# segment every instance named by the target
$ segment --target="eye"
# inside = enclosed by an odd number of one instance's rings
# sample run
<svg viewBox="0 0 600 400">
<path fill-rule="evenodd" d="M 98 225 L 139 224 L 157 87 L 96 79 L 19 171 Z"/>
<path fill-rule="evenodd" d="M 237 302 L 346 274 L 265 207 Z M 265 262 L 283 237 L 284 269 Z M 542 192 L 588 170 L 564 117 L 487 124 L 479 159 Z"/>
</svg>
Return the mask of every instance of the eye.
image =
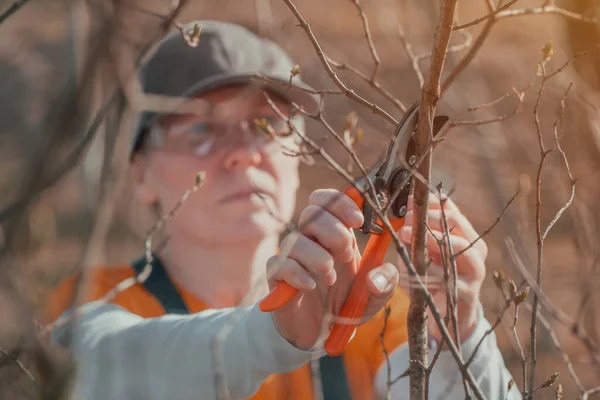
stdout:
<svg viewBox="0 0 600 400">
<path fill-rule="evenodd" d="M 265 119 L 267 120 L 275 132 L 276 135 L 284 137 L 290 135 L 291 131 L 289 124 L 284 120 L 278 117 L 266 117 Z"/>
<path fill-rule="evenodd" d="M 185 126 L 185 131 L 186 133 L 195 134 L 203 134 L 209 131 L 209 127 L 208 123 L 204 122 L 198 122 L 193 124 Z"/>
</svg>

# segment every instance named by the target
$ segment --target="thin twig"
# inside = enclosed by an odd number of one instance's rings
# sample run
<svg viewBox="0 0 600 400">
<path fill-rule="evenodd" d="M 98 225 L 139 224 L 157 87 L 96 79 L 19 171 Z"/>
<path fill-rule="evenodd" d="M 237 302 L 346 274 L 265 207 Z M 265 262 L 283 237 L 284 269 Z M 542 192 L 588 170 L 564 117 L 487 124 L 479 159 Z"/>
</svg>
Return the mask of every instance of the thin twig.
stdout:
<svg viewBox="0 0 600 400">
<path fill-rule="evenodd" d="M 306 87 L 297 87 L 298 89 L 310 94 L 319 95 L 345 95 L 345 92 L 340 90 L 331 90 L 323 89 L 319 90 Z M 250 79 L 260 82 L 272 84 L 279 85 L 283 88 L 289 87 L 289 82 L 284 82 L 272 79 L 260 74 L 254 74 Z"/>
<path fill-rule="evenodd" d="M 557 127 L 562 119 L 564 114 L 565 104 L 565 99 L 573 85 L 569 85 L 561 100 L 561 108 L 559 116 L 554 126 L 555 142 L 553 147 L 547 150 L 544 144 L 541 126 L 539 119 L 539 110 L 540 102 L 546 82 L 550 78 L 546 76 L 544 63 L 539 63 L 542 74 L 542 79 L 538 93 L 537 100 L 534 107 L 534 116 L 540 152 L 540 160 L 536 180 L 536 227 L 537 249 L 537 275 L 536 282 L 539 287 L 543 286 L 541 282 L 543 265 L 543 251 L 544 241 L 548 233 L 563 213 L 570 205 L 574 197 L 575 185 L 576 181 L 572 177 L 568 162 L 564 153 L 560 147 Z M 564 204 L 558 211 L 555 216 L 543 231 L 541 221 L 541 214 L 542 202 L 541 195 L 542 175 L 546 160 L 548 155 L 557 148 L 562 155 L 571 183 L 571 193 L 568 200 Z M 534 291 L 531 327 L 531 368 L 529 378 L 529 389 L 528 398 L 531 399 L 533 395 L 532 389 L 534 385 L 535 373 L 537 361 L 537 318 L 539 298 Z"/>
<path fill-rule="evenodd" d="M 28 2 L 30 0 L 17 0 L 7 9 L 0 15 L 0 24 L 2 23 L 8 18 L 16 12 Z"/>
<path fill-rule="evenodd" d="M 442 238 L 436 238 L 432 231 L 428 228 L 438 244 L 439 245 L 443 268 L 443 277 L 446 294 L 446 315 L 445 322 L 447 326 L 452 322 L 452 329 L 454 332 L 454 338 L 458 351 L 462 353 L 461 346 L 460 333 L 458 327 L 458 276 L 456 262 L 453 251 L 450 238 L 450 233 L 451 229 L 448 226 L 445 205 L 447 198 L 443 196 L 442 190 L 443 186 L 441 182 L 437 186 L 438 195 L 440 202 L 442 217 Z M 470 391 L 464 375 L 462 379 L 466 395 L 466 398 L 470 398 Z M 429 384 L 430 376 L 435 360 L 433 360 L 427 371 L 427 383 L 426 387 L 429 388 Z M 452 294 L 450 290 L 450 279 L 448 261 L 452 269 Z M 439 356 L 440 350 L 443 346 L 439 346 L 434 357 L 436 360 Z"/>
<path fill-rule="evenodd" d="M 185 202 L 190 195 L 198 191 L 204 182 L 205 176 L 203 172 L 199 172 L 195 177 L 195 182 L 192 188 L 185 191 L 181 198 L 169 212 L 163 215 L 147 233 L 145 241 L 145 256 L 146 264 L 140 273 L 132 277 L 122 280 L 101 298 L 93 302 L 99 305 L 108 304 L 115 296 L 134 285 L 144 283 L 151 273 L 153 260 L 152 251 L 152 240 L 153 236 L 157 231 L 161 230 L 167 221 L 175 216 L 177 212 Z M 58 319 L 44 326 L 40 327 L 40 333 L 44 335 L 49 333 L 53 330 L 66 324 L 76 318 L 82 306 L 88 304 L 88 301 L 81 304 L 77 304 L 75 309 L 70 313 L 61 315 Z"/>
<path fill-rule="evenodd" d="M 597 18 L 588 18 L 583 16 L 552 5 L 536 8 L 532 8 L 512 10 L 504 10 L 498 13 L 494 13 L 494 7 L 490 0 L 489 6 L 491 13 L 484 27 L 467 54 L 461 60 L 455 68 L 447 77 L 442 84 L 441 92 L 444 94 L 461 73 L 465 70 L 475 57 L 490 33 L 496 22 L 501 18 L 524 15 L 557 13 L 573 19 L 580 20 L 584 22 L 597 23 Z M 600 46 L 596 46 L 595 48 L 579 53 L 574 58 L 578 57 L 590 51 L 594 51 Z M 555 73 L 560 72 L 567 64 L 558 69 Z"/>
<path fill-rule="evenodd" d="M 518 318 L 518 305 L 515 305 L 515 314 L 512 326 L 511 328 L 515 338 L 516 344 L 520 352 L 521 361 L 522 365 L 523 379 L 524 388 L 523 389 L 523 393 L 527 393 L 527 367 L 528 361 L 523 348 L 521 344 L 517 330 Z"/>
<path fill-rule="evenodd" d="M 554 330 L 550 324 L 544 316 L 539 312 L 538 312 L 537 316 L 541 324 L 547 329 L 549 333 L 555 348 L 560 353 L 575 384 L 581 393 L 585 392 L 585 389 L 582 384 L 575 371 L 571 361 L 568 355 L 562 346 Z M 531 306 L 527 303 L 524 305 L 531 311 Z"/>
<path fill-rule="evenodd" d="M 460 30 L 471 26 L 476 25 L 487 19 L 491 18 L 495 15 L 499 13 L 508 8 L 520 0 L 511 0 L 506 4 L 487 14 L 471 22 L 459 25 L 455 25 L 452 30 Z"/>
<path fill-rule="evenodd" d="M 389 400 L 391 399 L 391 387 L 392 383 L 391 376 L 391 366 L 389 358 L 389 354 L 387 349 L 385 345 L 384 338 L 391 309 L 389 305 L 385 307 L 384 316 L 384 322 L 383 327 L 379 335 L 380 341 L 382 348 L 386 361 L 387 370 L 386 387 L 386 399 Z"/>
<path fill-rule="evenodd" d="M 344 84 L 333 70 L 311 28 L 297 8 L 292 0 L 284 0 L 289 9 L 290 9 L 298 21 L 308 37 L 316 51 L 316 52 L 328 75 L 334 82 L 346 95 L 350 99 L 364 106 L 373 113 L 381 116 L 394 125 L 397 125 L 398 121 L 387 112 L 377 105 L 372 103 L 355 93 L 355 91 L 349 88 Z"/>
<path fill-rule="evenodd" d="M 598 22 L 598 19 L 595 17 L 587 17 L 577 13 L 566 10 L 555 5 L 551 4 L 543 7 L 527 8 L 518 9 L 510 10 L 505 10 L 495 15 L 494 18 L 497 19 L 530 15 L 544 14 L 548 14 L 552 13 L 559 14 L 568 18 L 582 22 L 594 24 Z"/>
<path fill-rule="evenodd" d="M 509 118 L 518 114 L 522 111 L 522 107 L 524 99 L 524 92 L 519 92 L 513 88 L 513 90 L 517 98 L 517 102 L 513 111 L 493 118 L 482 120 L 456 120 L 450 123 L 447 130 L 448 131 L 452 128 L 458 126 L 478 126 L 503 121 Z M 480 105 L 468 108 L 465 112 L 471 112 L 479 110 L 488 107 L 505 98 L 509 94 L 506 94 L 490 103 Z"/>
<path fill-rule="evenodd" d="M 496 21 L 495 16 L 489 19 L 488 19 L 484 27 L 479 35 L 475 40 L 467 53 L 445 79 L 442 83 L 441 88 L 441 93 L 445 93 L 447 90 L 461 73 L 465 70 L 475 57 L 490 33 Z"/>
<path fill-rule="evenodd" d="M 505 313 L 510 308 L 511 304 L 511 300 L 505 300 L 505 303 L 501 312 L 497 319 L 486 332 L 480 340 L 476 346 L 472 354 L 465 364 L 468 367 L 472 362 L 481 346 L 486 338 L 495 331 L 495 330 L 502 321 Z"/>
<path fill-rule="evenodd" d="M 587 400 L 589 396 L 595 394 L 600 393 L 600 386 L 595 388 L 587 390 L 582 394 L 582 400 Z"/>
<path fill-rule="evenodd" d="M 573 177 L 567 157 L 560 143 L 560 138 L 562 135 L 562 121 L 564 116 L 565 106 L 565 101 L 571 88 L 574 83 L 570 83 L 561 100 L 561 107 L 559 116 L 554 125 L 554 137 L 555 139 L 553 148 L 550 151 L 554 149 L 558 150 L 564 163 L 569 179 L 571 185 L 569 198 L 557 212 L 544 231 L 542 237 L 545 239 L 552 228 L 566 210 L 571 204 L 574 198 L 576 181 Z M 558 127 L 560 125 L 560 133 Z"/>
<path fill-rule="evenodd" d="M 12 355 L 5 350 L 0 346 L 0 353 L 2 353 L 6 359 L 7 359 L 16 363 L 21 370 L 29 377 L 29 379 L 37 385 L 39 385 L 38 381 L 36 379 L 31 372 L 23 363 L 18 357 L 18 353 L 14 355 Z"/>
<path fill-rule="evenodd" d="M 419 87 L 422 88 L 424 84 L 425 80 L 422 72 L 419 65 L 419 61 L 416 57 L 412 50 L 412 44 L 407 38 L 404 32 L 402 25 L 398 25 L 398 32 L 404 47 L 406 53 L 411 63 L 411 65 L 419 81 Z"/>
<path fill-rule="evenodd" d="M 561 323 L 576 337 L 582 342 L 598 366 L 600 366 L 600 360 L 599 347 L 590 336 L 582 332 L 580 325 L 567 314 L 554 305 L 546 293 L 544 293 L 537 284 L 534 278 L 530 273 L 524 262 L 517 253 L 514 241 L 510 238 L 506 238 L 505 242 L 514 264 L 522 275 L 530 287 L 538 297 L 541 304 L 555 320 Z"/>
<path fill-rule="evenodd" d="M 517 197 L 520 192 L 520 188 L 516 192 L 507 203 L 493 224 L 479 235 L 479 236 L 466 247 L 455 254 L 456 258 L 474 246 L 476 242 L 480 240 L 492 231 L 495 227 L 502 219 L 508 208 Z"/>
<path fill-rule="evenodd" d="M 464 42 L 453 45 L 449 45 L 448 49 L 448 53 L 451 53 L 461 51 L 471 46 L 472 42 L 472 34 L 467 31 L 459 31 L 458 34 L 464 37 Z M 422 53 L 415 56 L 415 58 L 419 63 L 423 60 L 428 59 L 430 53 Z"/>
<path fill-rule="evenodd" d="M 316 152 L 326 159 L 329 165 L 331 166 L 352 184 L 356 187 L 356 181 L 351 178 L 349 174 L 345 171 L 326 153 L 322 147 L 318 145 L 295 127 L 292 122 L 290 117 L 286 116 L 265 92 L 265 98 L 270 107 L 274 110 L 278 117 L 287 122 L 289 128 L 302 139 L 303 142 L 307 144 Z M 329 124 L 325 119 L 320 111 L 315 115 L 308 114 L 301 108 L 296 105 L 296 111 L 319 121 L 344 148 L 355 162 L 366 180 L 379 209 L 381 209 L 380 203 L 375 194 L 375 188 L 372 181 L 368 176 L 368 172 L 356 154 L 354 150 Z"/>
<path fill-rule="evenodd" d="M 442 184 L 441 181 L 437 188 L 440 201 L 442 220 L 443 235 L 442 242 L 445 239 L 444 247 L 448 255 L 448 260 L 452 269 L 452 278 L 453 280 L 452 285 L 453 289 L 452 298 L 450 299 L 451 309 L 450 317 L 454 331 L 457 347 L 461 352 L 461 342 L 459 334 L 457 315 L 458 311 L 457 309 L 458 305 L 458 282 L 457 284 L 458 275 L 456 261 L 456 257 L 452 248 L 450 237 L 450 233 L 445 209 L 445 205 L 447 200 L 442 193 Z"/>
<path fill-rule="evenodd" d="M 366 82 L 373 87 L 376 91 L 402 111 L 405 112 L 407 108 L 405 104 L 402 102 L 389 91 L 386 88 L 382 87 L 380 83 L 372 78 L 370 78 L 362 72 L 356 68 L 349 64 L 345 63 L 340 63 L 331 59 L 329 56 L 326 56 L 329 63 L 334 67 L 339 69 L 346 70 L 350 72 Z M 344 94 L 344 92 L 340 92 L 340 94 Z"/>
<path fill-rule="evenodd" d="M 381 62 L 376 50 L 369 27 L 368 19 L 358 0 L 351 0 L 357 9 L 361 18 L 366 38 L 374 63 L 374 67 L 370 81 L 375 83 L 378 72 L 380 68 Z"/>
</svg>

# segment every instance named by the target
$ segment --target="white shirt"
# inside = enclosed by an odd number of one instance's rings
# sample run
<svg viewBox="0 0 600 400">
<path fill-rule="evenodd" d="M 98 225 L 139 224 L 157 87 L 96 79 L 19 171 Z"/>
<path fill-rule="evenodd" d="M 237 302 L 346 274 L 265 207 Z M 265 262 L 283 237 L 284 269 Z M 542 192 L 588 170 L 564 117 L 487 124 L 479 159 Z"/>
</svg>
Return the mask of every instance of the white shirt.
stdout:
<svg viewBox="0 0 600 400">
<path fill-rule="evenodd" d="M 275 328 L 271 314 L 261 312 L 257 305 L 205 311 L 188 315 L 167 315 L 155 318 L 143 318 L 112 304 L 89 303 L 81 309 L 74 326 L 75 343 L 71 344 L 79 367 L 71 399 L 104 400 L 149 400 L 218 399 L 216 382 L 221 381 L 231 397 L 235 399 L 253 396 L 266 378 L 273 374 L 292 371 L 323 355 L 323 351 L 302 351 L 291 345 Z M 508 384 L 511 379 L 492 333 L 486 337 L 471 365 L 471 372 L 489 400 L 522 399 L 516 386 L 508 392 Z M 430 384 L 430 399 L 465 399 L 464 390 L 460 373 L 451 354 L 444 349 L 433 369 Z M 393 378 L 405 371 L 408 365 L 408 345 L 403 345 L 389 355 Z M 465 361 L 491 325 L 481 316 L 479 324 L 472 335 L 461 345 Z M 391 399 L 409 399 L 409 377 L 397 382 L 391 389 Z M 383 364 L 376 375 L 375 386 L 379 398 L 386 399 L 387 365 Z M 66 325 L 53 331 L 51 342 L 63 344 Z M 215 358 L 215 338 L 222 337 L 220 357 Z"/>
</svg>

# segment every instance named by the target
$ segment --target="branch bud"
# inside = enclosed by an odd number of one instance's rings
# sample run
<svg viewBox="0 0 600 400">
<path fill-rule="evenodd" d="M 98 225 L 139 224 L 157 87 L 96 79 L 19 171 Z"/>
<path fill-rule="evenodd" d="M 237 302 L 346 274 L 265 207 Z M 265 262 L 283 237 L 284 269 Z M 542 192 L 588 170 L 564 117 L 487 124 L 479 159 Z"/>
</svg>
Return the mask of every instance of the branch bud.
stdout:
<svg viewBox="0 0 600 400">
<path fill-rule="evenodd" d="M 542 51 L 543 61 L 544 63 L 550 60 L 552 57 L 554 53 L 553 48 L 553 44 L 552 40 L 550 40 L 543 46 Z"/>
<path fill-rule="evenodd" d="M 356 112 L 352 111 L 346 116 L 345 120 L 344 131 L 350 131 L 355 129 L 357 125 L 358 121 L 358 116 Z"/>
<path fill-rule="evenodd" d="M 508 388 L 507 388 L 510 393 L 511 388 L 515 385 L 515 383 L 514 379 L 511 379 L 508 384 Z"/>
<path fill-rule="evenodd" d="M 206 175 L 205 171 L 200 171 L 195 174 L 195 179 L 194 190 L 196 190 L 204 183 Z"/>
<path fill-rule="evenodd" d="M 300 67 L 297 63 L 292 69 L 290 72 L 291 76 L 293 77 L 299 75 L 301 71 Z"/>
<path fill-rule="evenodd" d="M 510 280 L 509 283 L 509 291 L 510 299 L 515 299 L 517 292 L 517 290 L 515 282 L 512 280 Z"/>
<path fill-rule="evenodd" d="M 555 383 L 559 376 L 559 373 L 554 373 L 540 386 L 542 388 L 546 388 L 551 386 Z"/>
<path fill-rule="evenodd" d="M 562 385 L 560 384 L 558 384 L 555 391 L 556 400 L 563 400 L 563 392 Z"/>
<path fill-rule="evenodd" d="M 270 136 L 270 137 L 274 137 L 275 136 L 275 132 L 273 128 L 266 118 L 262 118 L 260 119 L 255 119 L 254 122 L 257 127 L 264 133 Z"/>
<path fill-rule="evenodd" d="M 188 34 L 188 36 L 186 39 L 186 43 L 191 47 L 197 47 L 199 43 L 201 31 L 201 29 L 200 25 L 196 23 Z"/>
<path fill-rule="evenodd" d="M 498 288 L 504 292 L 504 284 L 506 280 L 506 278 L 505 273 L 501 270 L 495 270 L 493 273 L 493 278 L 494 282 Z"/>
<path fill-rule="evenodd" d="M 528 287 L 521 291 L 523 292 L 517 294 L 514 299 L 515 304 L 518 305 L 522 303 L 527 299 L 530 288 Z"/>
</svg>

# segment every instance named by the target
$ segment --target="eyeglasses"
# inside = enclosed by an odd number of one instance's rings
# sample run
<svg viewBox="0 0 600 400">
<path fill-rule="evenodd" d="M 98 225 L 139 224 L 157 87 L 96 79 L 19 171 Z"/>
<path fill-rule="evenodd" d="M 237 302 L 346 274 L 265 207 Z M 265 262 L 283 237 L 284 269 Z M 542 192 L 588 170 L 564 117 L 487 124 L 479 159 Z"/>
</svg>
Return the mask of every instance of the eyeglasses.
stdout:
<svg viewBox="0 0 600 400">
<path fill-rule="evenodd" d="M 189 154 L 199 157 L 206 157 L 234 145 L 251 145 L 257 147 L 278 147 L 277 142 L 284 141 L 290 144 L 290 138 L 295 136 L 293 130 L 286 121 L 278 117 L 268 116 L 260 116 L 256 118 L 231 121 L 205 120 L 186 123 L 173 124 L 165 126 L 157 123 L 150 128 L 150 143 L 152 147 L 165 151 L 175 152 L 179 154 Z M 291 123 L 295 125 L 293 119 Z"/>
</svg>

